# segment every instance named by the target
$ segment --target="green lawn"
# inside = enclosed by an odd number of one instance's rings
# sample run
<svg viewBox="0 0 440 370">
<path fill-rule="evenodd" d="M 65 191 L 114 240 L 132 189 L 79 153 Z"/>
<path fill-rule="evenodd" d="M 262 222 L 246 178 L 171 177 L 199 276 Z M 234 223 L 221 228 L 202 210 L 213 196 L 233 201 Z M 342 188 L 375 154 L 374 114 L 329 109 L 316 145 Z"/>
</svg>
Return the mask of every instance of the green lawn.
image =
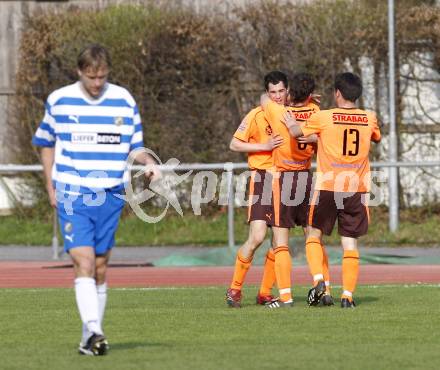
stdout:
<svg viewBox="0 0 440 370">
<path fill-rule="evenodd" d="M 80 326 L 73 291 L 68 289 L 0 289 L 1 344 L 0 349 L 1 369 L 156 369 L 357 369 L 438 369 L 440 354 L 438 350 L 440 319 L 438 312 L 440 297 L 437 286 L 420 285 L 416 286 L 382 286 L 376 287 L 360 286 L 357 293 L 358 307 L 354 310 L 342 310 L 338 306 L 309 308 L 305 303 L 306 287 L 295 287 L 296 307 L 274 311 L 253 305 L 256 288 L 247 288 L 243 309 L 230 309 L 224 304 L 224 287 L 206 288 L 150 289 L 110 289 L 105 327 L 111 348 L 107 357 L 94 358 L 81 356 L 76 353 L 76 346 L 79 340 Z"/>
<path fill-rule="evenodd" d="M 207 215 L 196 216 L 186 210 L 184 217 L 171 212 L 162 220 L 155 224 L 148 224 L 132 215 L 126 216 L 122 219 L 116 237 L 118 245 L 197 245 L 212 246 L 227 245 L 227 212 L 218 212 Z M 418 245 L 422 246 L 439 245 L 440 235 L 440 213 L 433 213 L 422 217 L 408 212 L 402 213 L 400 230 L 395 234 L 388 232 L 387 214 L 380 210 L 372 210 L 372 221 L 368 235 L 361 239 L 361 244 L 374 246 L 385 245 Z M 29 245 L 51 245 L 52 233 L 52 216 L 47 219 L 33 218 L 20 218 L 16 216 L 5 216 L 0 218 L 0 243 L 4 245 L 12 244 Z M 248 231 L 245 209 L 237 209 L 235 213 L 235 233 L 236 243 L 239 244 L 246 239 Z M 335 231 L 332 236 L 325 238 L 324 242 L 328 245 L 334 245 L 339 244 L 339 237 Z M 302 231 L 299 227 L 291 231 L 292 236 L 302 235 Z"/>
</svg>

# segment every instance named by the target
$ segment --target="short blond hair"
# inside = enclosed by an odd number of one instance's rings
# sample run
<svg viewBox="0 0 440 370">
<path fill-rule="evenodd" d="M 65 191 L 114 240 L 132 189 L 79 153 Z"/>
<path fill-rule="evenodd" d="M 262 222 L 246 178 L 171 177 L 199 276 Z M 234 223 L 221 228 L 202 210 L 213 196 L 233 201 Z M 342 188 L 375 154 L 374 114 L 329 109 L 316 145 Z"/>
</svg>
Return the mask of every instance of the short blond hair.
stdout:
<svg viewBox="0 0 440 370">
<path fill-rule="evenodd" d="M 91 44 L 87 46 L 79 53 L 77 61 L 77 66 L 80 71 L 83 71 L 89 68 L 95 69 L 95 70 L 105 66 L 111 69 L 111 60 L 110 55 L 106 48 L 99 44 Z"/>
</svg>

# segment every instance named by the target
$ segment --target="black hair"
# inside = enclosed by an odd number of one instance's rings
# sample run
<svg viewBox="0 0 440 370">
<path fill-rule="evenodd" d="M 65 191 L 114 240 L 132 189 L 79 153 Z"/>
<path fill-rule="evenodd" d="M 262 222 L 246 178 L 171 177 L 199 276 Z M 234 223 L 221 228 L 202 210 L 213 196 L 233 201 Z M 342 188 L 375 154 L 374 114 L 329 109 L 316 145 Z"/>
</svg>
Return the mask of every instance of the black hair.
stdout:
<svg viewBox="0 0 440 370">
<path fill-rule="evenodd" d="M 289 86 L 288 79 L 286 74 L 280 71 L 272 71 L 265 75 L 264 80 L 264 87 L 266 91 L 267 91 L 269 87 L 269 83 L 275 85 L 281 82 L 283 82 L 285 88 L 287 89 Z"/>
<path fill-rule="evenodd" d="M 361 96 L 362 92 L 362 82 L 359 76 L 349 72 L 341 73 L 336 75 L 334 89 L 340 91 L 344 99 L 349 101 L 354 102 Z"/>
</svg>

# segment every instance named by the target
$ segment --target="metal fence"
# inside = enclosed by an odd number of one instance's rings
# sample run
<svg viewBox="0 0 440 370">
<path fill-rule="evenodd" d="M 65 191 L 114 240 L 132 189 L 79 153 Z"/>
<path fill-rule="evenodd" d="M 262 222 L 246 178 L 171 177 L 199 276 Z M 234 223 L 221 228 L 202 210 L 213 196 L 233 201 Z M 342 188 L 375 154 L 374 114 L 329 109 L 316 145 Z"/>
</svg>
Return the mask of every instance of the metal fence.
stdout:
<svg viewBox="0 0 440 370">
<path fill-rule="evenodd" d="M 227 162 L 225 163 L 219 163 L 205 164 L 201 163 L 185 164 L 181 164 L 177 167 L 164 165 L 159 165 L 160 170 L 165 173 L 170 171 L 207 170 L 222 170 L 227 172 L 227 186 L 228 192 L 227 196 L 228 202 L 228 247 L 235 248 L 234 223 L 234 171 L 244 169 L 248 169 L 247 163 L 237 163 Z M 389 170 L 407 167 L 427 168 L 432 167 L 440 167 L 440 160 L 438 161 L 414 162 L 371 162 L 371 168 L 388 168 Z M 6 175 L 10 175 L 9 176 L 27 172 L 42 172 L 42 165 L 20 165 L 8 164 L 6 165 L 0 165 L 0 180 Z M 58 238 L 58 225 L 56 213 L 54 211 L 53 224 L 52 251 L 52 259 L 59 259 L 60 255 L 60 250 Z M 137 171 L 142 170 L 143 166 L 133 166 L 132 170 Z M 311 168 L 317 168 L 314 163 Z M 7 186 L 3 180 L 2 182 L 3 186 Z M 9 188 L 8 193 L 12 192 Z"/>
</svg>

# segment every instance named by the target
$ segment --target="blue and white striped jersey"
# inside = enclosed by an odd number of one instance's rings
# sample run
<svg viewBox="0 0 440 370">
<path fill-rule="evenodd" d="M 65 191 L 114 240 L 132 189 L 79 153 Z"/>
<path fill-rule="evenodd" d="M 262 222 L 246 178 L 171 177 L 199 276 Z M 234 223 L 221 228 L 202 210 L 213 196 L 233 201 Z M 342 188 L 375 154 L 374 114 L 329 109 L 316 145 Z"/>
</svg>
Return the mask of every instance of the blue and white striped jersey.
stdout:
<svg viewBox="0 0 440 370">
<path fill-rule="evenodd" d="M 143 145 L 143 138 L 142 127 L 138 108 L 131 94 L 125 89 L 119 86 L 108 83 L 102 96 L 95 101 L 88 98 L 77 82 L 54 91 L 48 96 L 44 117 L 32 140 L 34 145 L 44 147 L 55 147 L 55 162 L 52 171 L 52 178 L 57 190 L 68 193 L 77 194 L 91 193 L 101 190 L 120 189 L 129 178 L 126 163 L 130 151 Z"/>
</svg>

